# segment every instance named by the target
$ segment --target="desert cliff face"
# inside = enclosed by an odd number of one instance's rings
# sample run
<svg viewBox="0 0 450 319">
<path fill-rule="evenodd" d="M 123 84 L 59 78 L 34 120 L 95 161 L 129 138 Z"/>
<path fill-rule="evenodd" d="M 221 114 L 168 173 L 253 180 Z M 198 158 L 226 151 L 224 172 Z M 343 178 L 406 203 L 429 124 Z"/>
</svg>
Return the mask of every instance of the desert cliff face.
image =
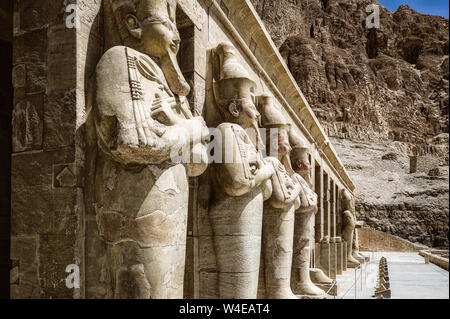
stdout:
<svg viewBox="0 0 450 319">
<path fill-rule="evenodd" d="M 251 0 L 305 96 L 330 137 L 351 140 L 352 145 L 363 150 L 368 145 L 378 145 L 374 148 L 398 153 L 403 164 L 393 164 L 389 166 L 389 173 L 398 170 L 398 182 L 392 194 L 380 194 L 375 191 L 390 182 L 373 170 L 380 169 L 381 153 L 364 152 L 346 160 L 350 145 L 343 142 L 336 148 L 345 165 L 358 159 L 365 163 L 355 169 L 347 167 L 358 188 L 357 203 L 361 218 L 370 226 L 416 242 L 432 246 L 448 247 L 448 186 L 433 178 L 409 176 L 409 167 L 405 167 L 408 155 L 428 155 L 438 159 L 442 165 L 448 165 L 449 99 L 449 20 L 441 17 L 419 14 L 407 6 L 402 6 L 395 12 L 390 12 L 380 5 L 380 29 L 369 29 L 364 25 L 367 17 L 366 7 L 371 4 L 380 4 L 374 0 Z M 441 167 L 442 171 L 448 182 L 448 168 Z M 439 187 L 438 196 L 432 192 Z"/>
<path fill-rule="evenodd" d="M 390 12 L 380 5 L 381 20 L 379 29 L 368 30 L 365 25 L 367 5 L 374 3 L 378 4 L 377 0 L 251 0 L 262 19 L 308 101 L 326 130 L 329 136 L 377 142 L 391 146 L 403 153 L 420 155 L 429 154 L 440 157 L 442 161 L 448 163 L 448 142 L 449 36 L 449 21 L 445 18 L 420 14 L 403 5 L 397 12 Z"/>
<path fill-rule="evenodd" d="M 409 157 L 389 147 L 374 143 L 332 138 L 332 142 L 350 175 L 357 185 L 356 196 L 356 205 L 357 217 L 367 225 L 377 230 L 395 235 L 416 243 L 438 248 L 449 248 L 449 166 L 435 167 L 431 173 L 423 172 L 410 173 L 410 162 Z"/>
</svg>

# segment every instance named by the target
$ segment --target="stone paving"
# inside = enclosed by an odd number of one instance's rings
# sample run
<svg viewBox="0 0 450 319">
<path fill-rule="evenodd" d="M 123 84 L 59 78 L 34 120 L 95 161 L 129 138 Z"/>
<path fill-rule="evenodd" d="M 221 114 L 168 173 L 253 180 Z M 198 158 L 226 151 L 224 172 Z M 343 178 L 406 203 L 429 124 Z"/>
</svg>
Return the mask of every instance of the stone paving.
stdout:
<svg viewBox="0 0 450 319">
<path fill-rule="evenodd" d="M 337 299 L 373 299 L 374 292 L 377 278 L 377 268 L 381 257 L 383 256 L 387 258 L 389 269 L 389 273 L 392 295 L 392 299 L 449 299 L 449 272 L 433 264 L 425 264 L 424 258 L 415 253 L 376 252 L 378 253 L 365 254 L 371 256 L 371 261 L 358 270 L 349 269 L 344 274 L 337 277 L 339 286 Z M 356 286 L 355 283 L 355 271 L 356 273 Z"/>
</svg>

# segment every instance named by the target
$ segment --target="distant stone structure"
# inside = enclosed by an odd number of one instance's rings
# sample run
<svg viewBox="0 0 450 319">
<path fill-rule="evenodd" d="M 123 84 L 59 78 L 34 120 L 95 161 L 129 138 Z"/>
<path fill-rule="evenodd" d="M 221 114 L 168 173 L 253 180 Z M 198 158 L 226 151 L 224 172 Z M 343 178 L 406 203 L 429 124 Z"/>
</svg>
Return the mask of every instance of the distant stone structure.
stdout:
<svg viewBox="0 0 450 319">
<path fill-rule="evenodd" d="M 439 168 L 439 160 L 430 156 L 411 156 L 410 159 L 410 173 L 425 173 L 427 174 Z"/>
</svg>

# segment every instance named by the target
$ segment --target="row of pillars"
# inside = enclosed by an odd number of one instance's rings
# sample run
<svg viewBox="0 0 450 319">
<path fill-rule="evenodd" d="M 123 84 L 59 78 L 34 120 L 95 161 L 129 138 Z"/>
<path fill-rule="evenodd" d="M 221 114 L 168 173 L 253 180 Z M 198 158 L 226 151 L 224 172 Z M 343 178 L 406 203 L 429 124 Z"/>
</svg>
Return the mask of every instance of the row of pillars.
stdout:
<svg viewBox="0 0 450 319">
<path fill-rule="evenodd" d="M 336 276 L 341 274 L 347 270 L 347 245 L 343 240 L 341 236 L 341 224 L 342 222 L 339 195 L 342 190 L 336 182 L 326 173 L 322 167 L 315 162 L 314 158 L 310 157 L 311 166 L 315 168 L 311 170 L 311 179 L 314 189 L 318 196 L 318 211 L 316 215 L 315 226 L 315 244 L 313 257 L 311 263 L 311 267 L 322 269 L 326 275 L 332 279 L 336 279 Z"/>
<path fill-rule="evenodd" d="M 319 197 L 318 204 L 318 211 L 316 215 L 315 241 L 320 242 L 327 238 L 331 241 L 341 235 L 340 226 L 340 219 L 338 216 L 339 206 L 339 194 L 340 190 L 338 186 L 323 169 L 320 165 L 316 165 L 314 170 L 314 179 L 313 177 L 315 191 Z"/>
</svg>

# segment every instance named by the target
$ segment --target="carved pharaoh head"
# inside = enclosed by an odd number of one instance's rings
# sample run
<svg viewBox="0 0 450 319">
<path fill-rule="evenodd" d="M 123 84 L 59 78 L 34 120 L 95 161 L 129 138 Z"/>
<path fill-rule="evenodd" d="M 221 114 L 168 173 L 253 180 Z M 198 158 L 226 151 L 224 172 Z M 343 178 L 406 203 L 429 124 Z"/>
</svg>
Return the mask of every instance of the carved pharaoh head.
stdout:
<svg viewBox="0 0 450 319">
<path fill-rule="evenodd" d="M 304 178 L 309 181 L 310 177 L 310 170 L 311 168 L 308 156 L 310 150 L 307 143 L 305 139 L 298 134 L 295 130 L 291 130 L 289 136 L 290 142 L 292 147 L 291 158 L 293 169 Z"/>
<path fill-rule="evenodd" d="M 291 148 L 289 140 L 289 133 L 291 128 L 291 124 L 286 119 L 279 108 L 278 108 L 274 102 L 274 98 L 270 95 L 264 94 L 257 97 L 257 101 L 258 108 L 261 114 L 261 126 L 267 129 L 266 140 L 266 145 L 270 154 L 278 153 L 278 158 L 280 159 L 286 156 L 291 152 Z"/>
<path fill-rule="evenodd" d="M 176 56 L 178 52 L 181 40 L 176 25 L 176 12 L 177 0 L 109 0 L 123 41 L 126 44 L 141 52 L 160 59 L 161 67 L 172 91 L 181 96 L 185 96 L 189 94 L 190 88 L 183 76 L 177 62 Z"/>
<path fill-rule="evenodd" d="M 253 128 L 257 129 L 260 116 L 254 103 L 254 91 L 257 85 L 251 79 L 244 67 L 240 64 L 237 58 L 237 51 L 231 43 L 225 42 L 220 44 L 213 52 L 214 84 L 213 84 L 215 100 L 221 112 L 225 115 L 226 119 L 239 124 L 245 129 L 249 128 Z"/>
<path fill-rule="evenodd" d="M 341 204 L 343 209 L 347 211 L 353 211 L 353 196 L 345 189 L 344 188 L 341 192 Z"/>
</svg>

